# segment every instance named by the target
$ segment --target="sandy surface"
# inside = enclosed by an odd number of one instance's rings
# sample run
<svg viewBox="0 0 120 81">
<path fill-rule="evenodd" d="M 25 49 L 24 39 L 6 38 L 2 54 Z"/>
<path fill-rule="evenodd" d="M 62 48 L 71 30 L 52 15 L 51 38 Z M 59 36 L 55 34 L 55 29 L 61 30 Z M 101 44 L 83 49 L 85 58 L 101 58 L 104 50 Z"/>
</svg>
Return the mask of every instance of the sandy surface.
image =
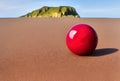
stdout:
<svg viewBox="0 0 120 81">
<path fill-rule="evenodd" d="M 0 19 L 0 81 L 120 81 L 120 50 L 119 52 L 120 46 L 120 19 L 93 19 L 65 18 L 50 18 L 32 19 L 22 18 L 14 19 L 9 19 L 5 18 L 7 19 Z M 86 23 L 91 25 L 97 31 L 99 39 L 99 42 L 97 48 L 95 52 L 92 56 L 80 56 L 72 54 L 68 49 L 65 43 L 65 36 L 68 29 L 72 26 L 79 23 Z"/>
</svg>

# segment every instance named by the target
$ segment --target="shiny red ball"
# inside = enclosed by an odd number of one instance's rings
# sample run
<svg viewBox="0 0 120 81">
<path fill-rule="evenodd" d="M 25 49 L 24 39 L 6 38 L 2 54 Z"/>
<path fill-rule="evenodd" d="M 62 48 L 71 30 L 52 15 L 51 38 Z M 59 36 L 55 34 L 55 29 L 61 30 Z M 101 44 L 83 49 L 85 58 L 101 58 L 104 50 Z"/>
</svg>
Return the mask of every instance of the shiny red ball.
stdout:
<svg viewBox="0 0 120 81">
<path fill-rule="evenodd" d="M 74 53 L 78 55 L 89 55 L 93 53 L 96 47 L 98 42 L 98 38 L 96 33 L 94 29 L 89 25 L 85 24 L 79 24 L 74 26 L 67 32 L 66 41 L 67 47 Z"/>
</svg>

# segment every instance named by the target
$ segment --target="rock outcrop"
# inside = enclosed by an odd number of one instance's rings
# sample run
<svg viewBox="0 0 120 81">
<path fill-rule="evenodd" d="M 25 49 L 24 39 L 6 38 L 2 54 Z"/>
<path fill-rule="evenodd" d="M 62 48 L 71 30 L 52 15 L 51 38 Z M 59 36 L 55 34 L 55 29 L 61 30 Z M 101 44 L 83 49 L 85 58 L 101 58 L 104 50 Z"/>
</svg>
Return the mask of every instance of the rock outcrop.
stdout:
<svg viewBox="0 0 120 81">
<path fill-rule="evenodd" d="M 45 6 L 41 8 L 33 11 L 29 13 L 27 13 L 27 14 L 20 17 L 29 17 L 27 18 L 31 17 L 29 18 L 35 18 L 48 17 L 58 18 L 63 17 L 74 17 L 79 18 L 80 17 L 76 11 L 74 7 L 67 6 L 53 7 L 52 7 Z"/>
</svg>

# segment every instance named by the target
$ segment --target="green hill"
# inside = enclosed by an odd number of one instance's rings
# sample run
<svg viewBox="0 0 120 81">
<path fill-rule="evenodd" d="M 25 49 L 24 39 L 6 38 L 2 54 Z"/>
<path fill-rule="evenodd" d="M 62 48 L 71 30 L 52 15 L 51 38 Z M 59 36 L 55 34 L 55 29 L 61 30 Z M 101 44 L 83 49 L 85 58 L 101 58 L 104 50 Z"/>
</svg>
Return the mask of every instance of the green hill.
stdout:
<svg viewBox="0 0 120 81">
<path fill-rule="evenodd" d="M 76 11 L 74 7 L 67 6 L 53 7 L 52 7 L 45 6 L 41 8 L 33 11 L 29 13 L 27 13 L 27 14 L 20 17 L 31 17 L 35 18 L 48 17 L 53 17 L 57 18 L 64 17 L 76 17 L 76 18 L 80 17 Z"/>
</svg>

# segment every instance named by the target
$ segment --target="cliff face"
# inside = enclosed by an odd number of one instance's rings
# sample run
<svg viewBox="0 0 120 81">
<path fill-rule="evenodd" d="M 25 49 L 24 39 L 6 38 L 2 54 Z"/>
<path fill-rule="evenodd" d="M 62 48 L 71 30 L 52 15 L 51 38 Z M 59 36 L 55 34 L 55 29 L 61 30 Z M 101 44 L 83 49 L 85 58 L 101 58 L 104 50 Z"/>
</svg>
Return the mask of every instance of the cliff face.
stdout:
<svg viewBox="0 0 120 81">
<path fill-rule="evenodd" d="M 75 8 L 68 6 L 52 7 L 45 6 L 41 8 L 33 11 L 25 15 L 21 16 L 22 17 L 31 17 L 35 18 L 44 17 L 53 17 L 57 18 L 62 17 L 76 17 L 76 18 L 80 17 L 76 11 Z"/>
</svg>

